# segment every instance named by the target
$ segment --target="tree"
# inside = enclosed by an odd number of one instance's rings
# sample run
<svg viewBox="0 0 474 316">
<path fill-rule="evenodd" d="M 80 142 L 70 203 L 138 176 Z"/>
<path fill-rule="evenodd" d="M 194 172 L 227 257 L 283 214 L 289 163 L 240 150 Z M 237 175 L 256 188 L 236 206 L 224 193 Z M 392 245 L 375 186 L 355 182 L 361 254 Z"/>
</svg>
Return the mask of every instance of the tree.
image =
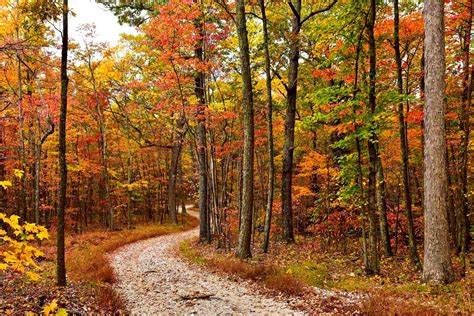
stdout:
<svg viewBox="0 0 474 316">
<path fill-rule="evenodd" d="M 253 194 L 254 186 L 254 119 L 253 96 L 248 37 L 246 22 L 245 4 L 245 0 L 236 0 L 236 8 L 237 12 L 235 21 L 239 43 L 242 84 L 242 105 L 244 112 L 244 140 L 243 163 L 243 181 L 241 218 L 239 234 L 239 241 L 237 251 L 237 256 L 241 258 L 246 258 L 251 257 L 251 241 L 254 198 Z"/>
<path fill-rule="evenodd" d="M 425 90 L 424 123 L 424 205 L 425 227 L 423 275 L 423 282 L 448 283 L 453 280 L 448 236 L 449 230 L 447 215 L 447 186 L 446 163 L 445 106 L 445 73 L 444 0 L 426 0 L 423 13 L 425 25 Z"/>
<path fill-rule="evenodd" d="M 294 243 L 292 200 L 292 187 L 293 165 L 293 156 L 295 144 L 295 132 L 296 110 L 298 83 L 298 76 L 300 53 L 300 32 L 303 24 L 314 16 L 329 10 L 336 4 L 337 0 L 335 0 L 325 7 L 311 12 L 305 17 L 301 17 L 302 9 L 302 0 L 292 0 L 288 2 L 292 13 L 291 18 L 291 31 L 289 49 L 288 82 L 285 86 L 286 90 L 287 106 L 285 121 L 285 136 L 283 152 L 281 195 L 281 200 L 283 219 L 283 238 L 288 243 Z"/>
<path fill-rule="evenodd" d="M 264 253 L 268 253 L 268 248 L 270 236 L 272 213 L 274 194 L 275 171 L 274 162 L 274 150 L 273 127 L 273 117 L 272 83 L 271 66 L 271 60 L 269 46 L 268 23 L 266 14 L 265 1 L 261 0 L 259 2 L 260 9 L 262 16 L 263 41 L 265 56 L 266 93 L 267 101 L 267 116 L 268 160 L 268 186 L 264 228 L 264 239 L 262 248 Z"/>
<path fill-rule="evenodd" d="M 377 134 L 374 118 L 376 110 L 376 45 L 374 32 L 376 17 L 376 0 L 371 0 L 367 24 L 367 31 L 369 47 L 369 101 L 368 105 L 371 116 L 371 132 L 368 140 L 369 162 L 368 197 L 369 238 L 368 259 L 366 269 L 366 274 L 378 274 L 379 270 L 377 243 L 377 233 L 376 214 L 375 210 L 376 206 L 376 177 L 379 160 L 377 148 Z"/>
<path fill-rule="evenodd" d="M 198 136 L 198 150 L 199 176 L 199 203 L 200 225 L 200 241 L 209 243 L 211 241 L 209 209 L 208 200 L 208 182 L 207 153 L 206 130 L 206 123 L 205 76 L 202 70 L 198 70 L 195 79 L 195 92 L 198 102 L 197 108 Z M 195 49 L 195 56 L 201 64 L 204 60 L 204 43 L 203 16 L 201 15 L 195 20 L 196 28 L 199 32 L 199 37 Z"/>
<path fill-rule="evenodd" d="M 62 13 L 62 22 L 63 24 L 61 38 L 62 38 L 61 61 L 61 102 L 60 109 L 59 132 L 59 139 L 58 152 L 60 175 L 59 190 L 58 213 L 57 236 L 57 284 L 60 286 L 66 286 L 65 248 L 64 231 L 65 214 L 67 202 L 67 175 L 66 146 L 66 126 L 68 98 L 68 76 L 67 72 L 68 52 L 68 15 L 69 13 L 68 0 L 63 0 Z"/>
<path fill-rule="evenodd" d="M 408 139 L 405 125 L 404 106 L 402 101 L 398 105 L 398 116 L 399 126 L 400 148 L 402 156 L 401 163 L 402 175 L 403 193 L 405 210 L 408 224 L 409 247 L 410 253 L 410 258 L 413 265 L 417 270 L 421 270 L 421 265 L 416 246 L 411 196 L 409 182 L 408 148 Z M 397 69 L 397 83 L 398 93 L 402 95 L 404 94 L 403 86 L 402 67 L 402 59 L 400 49 L 399 26 L 400 28 L 399 17 L 399 0 L 394 0 L 394 46 Z"/>
</svg>

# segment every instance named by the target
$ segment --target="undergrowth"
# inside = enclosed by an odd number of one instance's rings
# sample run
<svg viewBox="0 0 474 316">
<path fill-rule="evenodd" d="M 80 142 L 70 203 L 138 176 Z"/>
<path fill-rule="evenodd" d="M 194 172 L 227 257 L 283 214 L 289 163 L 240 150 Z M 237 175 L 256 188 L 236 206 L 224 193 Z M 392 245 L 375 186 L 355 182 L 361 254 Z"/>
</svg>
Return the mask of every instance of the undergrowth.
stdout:
<svg viewBox="0 0 474 316">
<path fill-rule="evenodd" d="M 474 291 L 473 275 L 471 271 L 466 278 L 447 285 L 436 285 L 422 284 L 419 280 L 419 275 L 411 269 L 409 262 L 404 257 L 385 258 L 381 275 L 371 277 L 365 276 L 358 261 L 339 256 L 305 251 L 304 247 L 298 248 L 298 245 L 275 246 L 272 254 L 267 255 L 255 251 L 253 260 L 241 261 L 235 258 L 232 252 L 224 253 L 216 249 L 211 245 L 200 245 L 192 241 L 186 241 L 181 244 L 180 249 L 183 256 L 192 262 L 229 275 L 260 282 L 269 289 L 292 295 L 301 295 L 311 286 L 331 290 L 362 293 L 368 294 L 359 307 L 363 313 L 387 315 L 401 314 L 406 315 L 430 315 L 442 313 L 472 315 L 474 311 L 472 298 Z"/>
<path fill-rule="evenodd" d="M 299 279 L 285 273 L 275 266 L 242 261 L 228 256 L 219 256 L 205 257 L 195 248 L 192 241 L 188 240 L 180 243 L 180 252 L 189 260 L 195 264 L 207 266 L 221 272 L 223 272 L 232 276 L 250 280 L 263 282 L 267 288 L 274 291 L 291 295 L 301 295 L 307 290 L 307 286 Z"/>
</svg>

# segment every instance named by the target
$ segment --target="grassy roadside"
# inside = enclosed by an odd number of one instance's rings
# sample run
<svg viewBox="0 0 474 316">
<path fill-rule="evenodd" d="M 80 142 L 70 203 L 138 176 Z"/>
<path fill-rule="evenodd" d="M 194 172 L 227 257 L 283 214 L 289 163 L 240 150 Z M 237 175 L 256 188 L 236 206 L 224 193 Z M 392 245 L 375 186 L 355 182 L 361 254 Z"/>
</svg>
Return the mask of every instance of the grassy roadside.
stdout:
<svg viewBox="0 0 474 316">
<path fill-rule="evenodd" d="M 273 265 L 265 264 L 257 262 L 243 261 L 237 259 L 232 256 L 219 255 L 211 252 L 205 251 L 192 240 L 185 240 L 180 245 L 180 251 L 182 255 L 192 263 L 208 267 L 217 272 L 223 272 L 232 276 L 238 277 L 249 280 L 262 282 L 268 289 L 289 295 L 302 295 L 307 290 L 306 285 L 302 280 L 286 273 Z"/>
<path fill-rule="evenodd" d="M 9 310 L 17 314 L 23 314 L 28 310 L 39 314 L 42 310 L 42 306 L 56 299 L 60 307 L 64 307 L 71 313 L 93 314 L 100 313 L 110 314 L 124 311 L 124 304 L 112 288 L 112 284 L 115 280 L 115 274 L 107 258 L 108 254 L 121 247 L 137 241 L 159 236 L 188 230 L 198 225 L 198 219 L 187 215 L 184 225 L 165 224 L 139 225 L 135 229 L 110 232 L 101 230 L 66 237 L 66 258 L 68 286 L 64 288 L 56 288 L 55 283 L 55 237 L 51 236 L 49 240 L 40 247 L 45 254 L 46 258 L 41 264 L 43 268 L 41 281 L 31 282 L 24 277 L 12 275 L 0 275 L 0 314 L 4 314 Z"/>
<path fill-rule="evenodd" d="M 428 285 L 420 283 L 416 274 L 412 272 L 410 265 L 402 258 L 394 258 L 386 259 L 381 276 L 367 277 L 360 270 L 359 264 L 350 259 L 305 251 L 304 247 L 280 245 L 270 256 L 255 252 L 253 260 L 243 261 L 234 258 L 233 253 L 224 253 L 217 251 L 213 245 L 200 245 L 193 241 L 185 241 L 180 246 L 181 254 L 188 260 L 193 263 L 204 266 L 209 269 L 235 277 L 252 280 L 269 290 L 284 293 L 289 296 L 306 296 L 302 299 L 306 300 L 310 286 L 341 292 L 361 293 L 361 297 L 365 297 L 359 306 L 344 306 L 350 312 L 352 307 L 365 314 L 390 315 L 398 314 L 419 315 L 448 314 L 470 314 L 474 312 L 473 306 L 474 280 L 472 271 L 469 278 L 446 285 Z M 311 312 L 311 306 L 306 306 L 306 310 Z"/>
</svg>

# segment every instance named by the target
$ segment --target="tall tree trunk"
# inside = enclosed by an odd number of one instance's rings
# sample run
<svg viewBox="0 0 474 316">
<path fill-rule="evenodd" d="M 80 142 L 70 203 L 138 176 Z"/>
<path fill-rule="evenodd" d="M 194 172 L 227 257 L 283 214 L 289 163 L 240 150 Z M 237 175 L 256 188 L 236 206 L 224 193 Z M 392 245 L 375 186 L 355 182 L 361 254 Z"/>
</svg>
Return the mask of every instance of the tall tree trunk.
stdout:
<svg viewBox="0 0 474 316">
<path fill-rule="evenodd" d="M 361 210 L 362 238 L 362 247 L 363 255 L 362 253 L 364 267 L 367 266 L 368 259 L 367 258 L 367 241 L 366 222 L 365 201 L 364 186 L 362 164 L 362 155 L 361 150 L 360 139 L 356 135 L 355 140 L 357 156 L 357 184 L 359 188 Z M 361 31 L 359 35 L 358 42 L 356 49 L 356 57 L 354 71 L 354 77 L 353 98 L 355 98 L 359 90 L 358 84 L 359 72 L 359 62 L 361 50 L 363 33 L 365 26 Z M 356 123 L 354 121 L 354 128 L 357 129 Z M 357 109 L 353 108 L 353 112 L 355 113 Z"/>
<path fill-rule="evenodd" d="M 40 221 L 39 203 L 40 197 L 40 177 L 41 159 L 42 143 L 40 139 L 36 146 L 35 172 L 34 187 L 34 210 L 35 221 L 36 225 L 39 225 Z M 41 122 L 40 118 L 41 114 L 39 110 L 37 112 L 37 127 L 38 135 L 41 135 Z M 38 88 L 40 95 L 41 100 L 43 100 L 43 96 L 38 80 Z"/>
<path fill-rule="evenodd" d="M 125 123 L 126 121 L 126 125 L 127 151 L 127 184 L 130 186 L 132 182 L 132 159 L 131 152 L 130 133 L 129 126 L 128 115 L 125 111 L 126 118 Z M 133 227 L 133 221 L 132 198 L 132 192 L 130 187 L 128 187 L 127 190 L 127 228 L 130 229 Z M 157 199 L 157 206 L 159 202 Z"/>
<path fill-rule="evenodd" d="M 68 0 L 63 0 L 63 22 L 62 39 L 61 62 L 61 99 L 59 125 L 59 142 L 58 151 L 60 178 L 58 209 L 57 240 L 57 285 L 62 286 L 66 285 L 65 249 L 64 236 L 64 223 L 66 206 L 67 202 L 66 198 L 67 184 L 67 172 L 66 149 L 66 128 L 67 108 L 68 78 L 67 74 L 68 34 L 68 14 L 69 10 L 68 5 Z"/>
<path fill-rule="evenodd" d="M 300 49 L 300 42 L 299 38 L 301 26 L 300 24 L 301 8 L 301 0 L 292 0 L 291 2 L 295 11 L 292 16 L 291 23 L 291 36 L 289 48 L 288 82 L 287 89 L 287 109 L 285 121 L 285 137 L 283 150 L 281 199 L 282 207 L 283 239 L 288 243 L 294 243 L 292 202 L 292 185 L 293 163 L 294 141 L 294 134 L 296 114 L 297 86 Z"/>
<path fill-rule="evenodd" d="M 185 133 L 183 130 L 185 126 L 185 122 L 184 115 L 178 119 L 176 126 L 176 136 L 172 146 L 171 159 L 168 182 L 168 214 L 172 223 L 178 224 L 177 211 L 176 212 L 177 198 L 176 190 L 177 184 L 177 175 L 182 145 L 183 138 Z"/>
<path fill-rule="evenodd" d="M 5 148 L 5 144 L 4 125 L 0 126 L 0 181 L 2 181 L 6 180 L 5 163 L 6 160 L 4 148 Z M 0 212 L 5 212 L 7 207 L 7 199 L 6 190 L 2 187 L 4 186 L 0 186 Z"/>
<path fill-rule="evenodd" d="M 18 115 L 20 143 L 19 146 L 19 154 L 21 165 L 21 169 L 24 173 L 20 180 L 20 196 L 18 205 L 19 207 L 19 214 L 23 220 L 27 220 L 26 188 L 26 168 L 25 145 L 24 126 L 23 103 L 22 73 L 20 54 L 18 50 L 16 54 L 17 64 L 17 75 L 18 93 L 17 97 Z M 16 29 L 16 38 L 19 43 L 21 41 L 20 36 L 20 26 L 18 25 Z M 17 19 L 19 19 L 20 10 L 19 6 L 20 4 L 19 0 L 16 1 L 18 13 Z"/>
<path fill-rule="evenodd" d="M 461 108 L 460 126 L 462 134 L 461 139 L 461 188 L 462 208 L 459 221 L 461 225 L 460 240 L 461 238 L 461 274 L 465 275 L 466 255 L 468 251 L 470 242 L 470 232 L 468 190 L 468 166 L 470 123 L 470 112 L 472 92 L 472 85 L 473 81 L 470 61 L 471 53 L 470 51 L 471 45 L 473 10 L 472 0 L 467 2 L 468 17 L 463 28 L 464 33 L 463 36 L 464 41 L 463 50 L 464 59 L 463 62 L 463 86 Z"/>
<path fill-rule="evenodd" d="M 209 227 L 210 223 L 209 216 L 209 210 L 207 193 L 208 189 L 207 161 L 206 122 L 206 113 L 205 84 L 205 77 L 203 71 L 198 71 L 195 78 L 195 94 L 199 103 L 197 107 L 198 135 L 198 144 L 197 153 L 199 165 L 199 204 L 200 226 L 200 233 L 199 238 L 200 242 L 211 243 L 211 236 L 207 233 L 210 231 Z M 203 21 L 202 22 L 203 16 L 200 16 L 196 21 L 196 25 L 199 31 L 200 37 L 195 49 L 195 55 L 199 62 L 204 62 Z"/>
<path fill-rule="evenodd" d="M 246 24 L 245 0 L 236 0 L 236 25 L 239 44 L 242 79 L 242 104 L 244 112 L 244 140 L 243 163 L 243 176 L 242 201 L 241 220 L 239 234 L 239 242 L 237 250 L 237 256 L 241 258 L 247 258 L 251 256 L 252 213 L 253 215 L 254 198 L 253 193 L 254 181 L 253 176 L 254 170 L 254 112 L 249 50 L 248 36 Z"/>
<path fill-rule="evenodd" d="M 38 226 L 40 222 L 39 200 L 40 202 L 40 181 L 41 163 L 42 145 L 50 135 L 54 133 L 54 124 L 51 120 L 50 125 L 50 129 L 46 132 L 43 135 L 39 141 L 36 147 L 35 171 L 35 184 L 34 182 L 35 187 L 34 194 L 34 210 L 35 222 Z M 41 133 L 41 127 L 39 113 L 38 114 L 38 129 Z"/>
<path fill-rule="evenodd" d="M 425 230 L 423 280 L 427 282 L 442 283 L 452 282 L 453 278 L 448 237 L 449 231 L 447 212 L 447 190 L 446 163 L 445 107 L 445 73 L 444 0 L 425 0 L 425 6 L 423 11 L 425 26 L 425 77 L 426 101 L 424 107 L 424 133 L 425 137 L 424 158 L 424 206 Z"/>
<path fill-rule="evenodd" d="M 368 263 L 366 267 L 366 274 L 378 274 L 379 270 L 377 243 L 377 235 L 376 204 L 376 178 L 378 161 L 377 144 L 377 128 L 373 125 L 377 124 L 372 119 L 371 123 L 372 127 L 371 135 L 368 140 L 369 164 L 368 198 L 369 237 L 368 252 Z M 375 114 L 376 110 L 376 45 L 374 33 L 374 29 L 376 16 L 376 0 L 371 0 L 369 16 L 367 26 L 367 30 L 369 42 L 369 61 L 370 65 L 369 78 L 369 108 L 372 118 Z"/>
<path fill-rule="evenodd" d="M 107 137 L 106 130 L 104 115 L 96 90 L 96 101 L 98 117 L 99 127 L 101 138 L 101 151 L 102 169 L 103 189 L 104 196 L 103 197 L 105 204 L 106 212 L 105 212 L 108 217 L 108 224 L 109 230 L 114 231 L 114 213 L 113 209 L 111 205 L 110 196 L 109 184 L 108 165 Z"/>
<path fill-rule="evenodd" d="M 263 30 L 264 39 L 265 63 L 266 84 L 267 104 L 267 125 L 268 133 L 267 131 L 268 145 L 268 178 L 267 199 L 265 217 L 264 231 L 263 252 L 268 253 L 268 248 L 270 236 L 272 214 L 272 210 L 274 195 L 275 172 L 274 163 L 274 154 L 273 131 L 273 121 L 272 117 L 273 112 L 272 91 L 271 65 L 271 61 L 269 49 L 269 39 L 267 21 L 265 4 L 265 0 L 260 0 L 260 8 L 262 16 Z"/>
<path fill-rule="evenodd" d="M 421 270 L 421 265 L 416 246 L 416 238 L 414 229 L 414 225 L 411 196 L 409 182 L 409 170 L 407 132 L 405 122 L 403 101 L 398 104 L 399 133 L 401 154 L 402 158 L 401 164 L 404 204 L 408 225 L 407 229 L 408 231 L 410 258 L 412 264 L 417 270 Z M 397 82 L 398 92 L 401 96 L 404 92 L 403 88 L 402 65 L 402 61 L 400 49 L 399 30 L 399 0 L 394 0 L 394 44 L 395 56 L 397 67 Z"/>
<path fill-rule="evenodd" d="M 20 140 L 19 153 L 21 165 L 21 170 L 23 171 L 23 175 L 20 180 L 20 202 L 19 204 L 20 208 L 19 212 L 22 219 L 26 221 L 27 219 L 26 189 L 26 168 L 25 145 L 24 126 L 23 103 L 22 79 L 21 70 L 21 63 L 19 53 L 17 53 L 17 59 L 18 65 L 17 70 L 18 72 L 17 76 L 18 84 L 18 112 L 19 130 Z"/>
</svg>

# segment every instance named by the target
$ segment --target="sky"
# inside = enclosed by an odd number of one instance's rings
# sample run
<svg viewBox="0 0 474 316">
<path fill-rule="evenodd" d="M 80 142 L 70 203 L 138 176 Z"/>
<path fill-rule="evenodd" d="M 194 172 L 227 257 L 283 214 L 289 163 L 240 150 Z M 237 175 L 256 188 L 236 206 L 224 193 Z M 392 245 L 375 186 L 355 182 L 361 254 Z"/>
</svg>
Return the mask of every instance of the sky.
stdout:
<svg viewBox="0 0 474 316">
<path fill-rule="evenodd" d="M 77 30 L 78 26 L 82 24 L 90 24 L 94 23 L 96 26 L 96 38 L 98 42 L 108 42 L 112 46 L 118 43 L 121 33 L 136 33 L 135 28 L 127 25 L 120 25 L 117 18 L 115 17 L 113 13 L 107 10 L 101 5 L 92 0 L 70 0 L 69 5 L 77 16 L 70 16 L 69 27 L 69 36 L 76 42 L 82 42 L 80 33 Z"/>
</svg>

